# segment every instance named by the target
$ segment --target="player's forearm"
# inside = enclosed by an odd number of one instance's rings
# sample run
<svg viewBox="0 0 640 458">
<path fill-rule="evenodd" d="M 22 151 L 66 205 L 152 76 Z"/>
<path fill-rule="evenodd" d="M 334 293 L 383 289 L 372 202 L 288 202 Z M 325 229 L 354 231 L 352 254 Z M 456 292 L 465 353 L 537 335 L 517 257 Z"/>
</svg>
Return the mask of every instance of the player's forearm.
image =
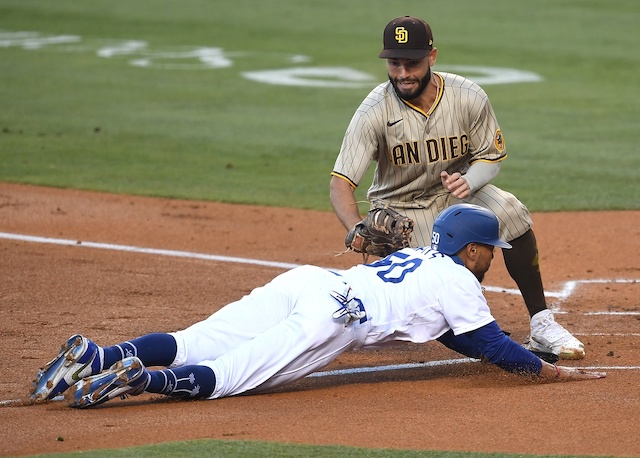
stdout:
<svg viewBox="0 0 640 458">
<path fill-rule="evenodd" d="M 335 213 L 339 220 L 346 229 L 349 230 L 362 220 L 359 211 L 353 188 L 347 181 L 339 177 L 332 176 L 330 183 L 330 200 Z"/>
<path fill-rule="evenodd" d="M 483 186 L 489 183 L 492 179 L 496 177 L 499 172 L 501 164 L 500 162 L 495 162 L 477 161 L 471 165 L 467 172 L 463 175 L 469 186 L 471 194 L 472 193 Z"/>
<path fill-rule="evenodd" d="M 452 349 L 470 357 L 479 358 L 485 358 L 490 362 L 507 371 L 517 373 L 539 374 L 541 369 L 541 360 L 533 354 L 509 338 L 494 321 L 473 331 L 455 336 L 451 330 L 441 336 L 437 340 Z"/>
<path fill-rule="evenodd" d="M 505 370 L 516 374 L 537 376 L 545 380 L 582 380 L 602 378 L 606 376 L 606 373 L 585 370 L 578 368 L 554 365 L 542 360 L 503 333 L 494 321 L 474 331 L 465 334 L 472 343 L 472 347 L 477 347 L 486 359 Z"/>
<path fill-rule="evenodd" d="M 506 371 L 518 374 L 540 375 L 542 361 L 532 353 L 511 339 L 493 322 L 471 333 L 469 333 L 477 346 L 482 349 L 483 356 L 494 364 Z"/>
</svg>

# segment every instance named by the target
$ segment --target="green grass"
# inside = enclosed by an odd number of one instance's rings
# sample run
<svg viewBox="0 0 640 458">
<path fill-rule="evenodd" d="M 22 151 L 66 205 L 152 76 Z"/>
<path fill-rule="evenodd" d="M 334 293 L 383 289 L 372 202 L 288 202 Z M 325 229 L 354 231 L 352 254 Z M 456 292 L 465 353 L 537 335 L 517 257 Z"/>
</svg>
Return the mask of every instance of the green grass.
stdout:
<svg viewBox="0 0 640 458">
<path fill-rule="evenodd" d="M 384 65 L 377 57 L 382 27 L 392 17 L 407 13 L 425 17 L 432 23 L 439 52 L 438 68 L 455 65 L 507 67 L 536 72 L 545 82 L 486 86 L 507 141 L 509 157 L 495 183 L 519 196 L 532 210 L 640 209 L 640 189 L 637 178 L 640 156 L 635 137 L 640 104 L 639 79 L 640 61 L 636 25 L 640 20 L 640 5 L 636 0 L 588 1 L 512 1 L 434 0 L 427 7 L 420 1 L 271 1 L 241 0 L 230 3 L 195 0 L 184 2 L 135 0 L 130 2 L 5 0 L 0 5 L 0 28 L 6 32 L 35 31 L 41 36 L 76 35 L 78 43 L 29 49 L 17 45 L 0 47 L 2 66 L 0 93 L 0 180 L 124 193 L 329 210 L 328 178 L 350 116 L 373 84 L 355 89 L 276 86 L 245 80 L 242 71 L 320 66 L 347 67 L 373 75 L 378 82 L 386 79 Z M 201 47 L 219 47 L 232 54 L 232 67 L 211 69 L 170 69 L 159 66 L 196 64 L 195 59 L 171 59 L 157 54 L 192 50 Z M 98 48 L 124 40 L 146 41 L 146 54 L 97 57 Z M 134 67 L 129 61 L 153 53 L 154 68 Z M 290 56 L 307 55 L 309 62 L 291 63 Z M 368 181 L 358 190 L 363 197 Z"/>
<path fill-rule="evenodd" d="M 636 0 L 492 0 L 398 0 L 236 1 L 110 0 L 2 0 L 0 10 L 0 181 L 135 194 L 329 210 L 328 178 L 349 119 L 373 84 L 354 89 L 277 86 L 250 81 L 241 75 L 248 71 L 302 67 L 346 67 L 373 75 L 376 81 L 387 79 L 384 64 L 378 58 L 383 26 L 392 18 L 406 13 L 424 17 L 432 24 L 439 53 L 437 67 L 446 70 L 447 65 L 507 67 L 541 74 L 545 82 L 485 86 L 505 134 L 509 155 L 495 183 L 515 194 L 534 211 L 640 208 L 640 153 L 636 140 L 640 106 L 640 55 L 637 26 L 640 21 L 640 3 Z M 252 443 L 200 441 L 107 452 L 104 456 L 167 454 L 210 455 L 222 449 L 225 456 L 430 456 L 416 453 Z M 196 65 L 196 59 L 172 59 L 166 54 L 185 52 L 203 47 L 220 47 L 228 53 L 234 64 L 226 68 L 166 68 L 173 64 Z M 37 32 L 40 37 L 67 35 L 80 37 L 76 43 L 28 49 L 19 45 L 2 46 L 2 38 L 19 31 Z M 147 42 L 145 53 L 97 57 L 97 50 L 127 40 Z M 132 59 L 152 57 L 154 66 L 147 68 L 131 65 Z M 309 61 L 293 64 L 291 56 L 306 55 Z M 362 197 L 369 180 L 358 191 Z"/>
<path fill-rule="evenodd" d="M 115 450 L 103 450 L 91 451 L 92 458 L 114 458 L 125 457 L 129 458 L 146 457 L 198 457 L 227 458 L 231 457 L 254 458 L 270 457 L 291 458 L 418 458 L 541 458 L 541 455 L 470 453 L 460 452 L 395 450 L 389 449 L 371 449 L 335 446 L 316 446 L 265 442 L 197 440 L 188 442 L 176 442 Z M 38 455 L 38 457 L 65 458 L 71 458 L 79 456 L 86 456 L 86 452 L 73 452 L 75 453 Z M 569 455 L 556 455 L 555 458 L 569 458 Z"/>
</svg>

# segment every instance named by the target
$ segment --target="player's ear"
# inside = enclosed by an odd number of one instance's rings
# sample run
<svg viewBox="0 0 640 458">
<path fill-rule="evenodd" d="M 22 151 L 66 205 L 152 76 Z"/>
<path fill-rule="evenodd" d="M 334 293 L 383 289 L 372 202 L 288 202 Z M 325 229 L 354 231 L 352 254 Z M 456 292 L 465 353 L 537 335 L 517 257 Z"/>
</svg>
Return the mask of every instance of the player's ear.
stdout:
<svg viewBox="0 0 640 458">
<path fill-rule="evenodd" d="M 434 66 L 436 61 L 438 52 L 437 48 L 434 47 L 429 53 L 428 56 L 429 66 L 432 67 Z"/>
<path fill-rule="evenodd" d="M 474 243 L 469 243 L 458 251 L 456 254 L 462 261 L 466 268 L 472 272 L 476 272 L 474 270 L 477 262 L 478 254 L 477 245 Z"/>
<path fill-rule="evenodd" d="M 474 259 L 477 257 L 478 249 L 477 244 L 472 242 L 473 243 L 469 243 L 466 247 L 467 255 L 470 259 Z"/>
</svg>

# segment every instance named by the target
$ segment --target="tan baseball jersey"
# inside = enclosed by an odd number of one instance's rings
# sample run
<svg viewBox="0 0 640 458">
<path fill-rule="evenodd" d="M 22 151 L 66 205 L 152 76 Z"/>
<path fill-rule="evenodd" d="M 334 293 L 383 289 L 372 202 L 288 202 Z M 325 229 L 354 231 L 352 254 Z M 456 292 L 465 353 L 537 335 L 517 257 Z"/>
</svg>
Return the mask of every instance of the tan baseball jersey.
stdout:
<svg viewBox="0 0 640 458">
<path fill-rule="evenodd" d="M 475 161 L 499 162 L 506 158 L 505 143 L 494 112 L 486 93 L 480 86 L 461 76 L 442 72 L 433 72 L 439 87 L 436 100 L 428 113 L 399 98 L 390 82 L 386 82 L 374 88 L 357 109 L 347 129 L 332 175 L 345 179 L 356 189 L 372 162 L 376 161 L 376 170 L 367 197 L 373 206 L 386 203 L 414 220 L 413 244 L 417 246 L 429 246 L 433 221 L 444 208 L 459 201 L 442 187 L 440 174 L 444 169 L 450 174 L 457 172 L 464 174 Z M 525 233 L 532 225 L 527 208 L 511 194 L 492 185 L 485 185 L 478 189 L 465 201 L 487 207 L 499 217 L 503 238 L 511 240 Z"/>
</svg>

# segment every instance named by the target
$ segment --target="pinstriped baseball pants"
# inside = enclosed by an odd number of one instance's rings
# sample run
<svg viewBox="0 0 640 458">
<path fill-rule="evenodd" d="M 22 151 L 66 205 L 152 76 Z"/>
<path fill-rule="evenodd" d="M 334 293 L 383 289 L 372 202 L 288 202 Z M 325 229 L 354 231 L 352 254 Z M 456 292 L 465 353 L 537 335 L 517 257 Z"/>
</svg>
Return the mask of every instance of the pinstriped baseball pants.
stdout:
<svg viewBox="0 0 640 458">
<path fill-rule="evenodd" d="M 434 222 L 439 213 L 449 206 L 458 203 L 464 202 L 478 205 L 486 208 L 495 213 L 499 221 L 501 238 L 507 241 L 512 241 L 527 232 L 532 226 L 531 216 L 526 206 L 512 194 L 493 185 L 487 184 L 472 194 L 469 198 L 462 200 L 456 199 L 442 187 L 435 188 L 426 198 L 417 199 L 409 204 L 388 202 L 390 206 L 414 221 L 414 230 L 412 238 L 412 246 L 429 246 L 431 241 L 431 230 Z M 377 206 L 374 202 L 371 206 Z"/>
</svg>

